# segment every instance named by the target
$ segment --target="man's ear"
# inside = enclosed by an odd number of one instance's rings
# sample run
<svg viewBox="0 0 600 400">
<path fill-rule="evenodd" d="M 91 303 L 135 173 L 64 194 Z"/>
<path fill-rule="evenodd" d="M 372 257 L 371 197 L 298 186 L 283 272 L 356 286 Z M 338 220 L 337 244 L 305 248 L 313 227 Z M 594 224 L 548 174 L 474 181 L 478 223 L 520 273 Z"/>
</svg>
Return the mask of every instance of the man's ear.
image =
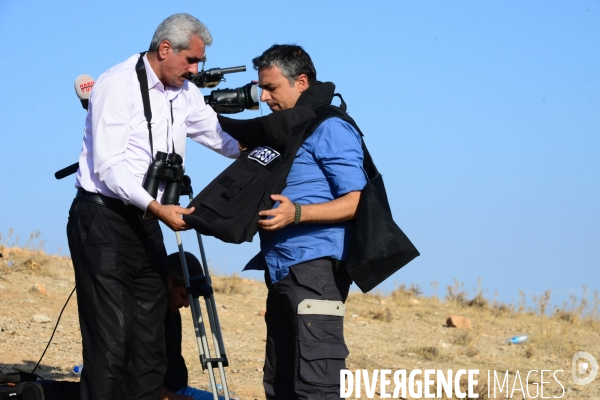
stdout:
<svg viewBox="0 0 600 400">
<path fill-rule="evenodd" d="M 305 91 L 309 86 L 309 82 L 308 78 L 306 74 L 300 74 L 296 79 L 296 83 L 300 92 L 301 93 Z"/>
<path fill-rule="evenodd" d="M 157 55 L 159 59 L 164 59 L 168 56 L 169 52 L 173 51 L 172 45 L 171 45 L 170 41 L 165 39 L 159 44 L 157 52 Z"/>
</svg>

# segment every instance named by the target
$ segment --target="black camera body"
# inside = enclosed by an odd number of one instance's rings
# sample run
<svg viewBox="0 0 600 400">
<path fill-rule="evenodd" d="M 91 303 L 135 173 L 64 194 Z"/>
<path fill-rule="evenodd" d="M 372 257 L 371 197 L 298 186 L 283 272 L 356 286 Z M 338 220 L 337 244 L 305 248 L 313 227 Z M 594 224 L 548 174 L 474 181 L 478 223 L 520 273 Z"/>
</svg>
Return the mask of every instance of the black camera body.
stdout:
<svg viewBox="0 0 600 400">
<path fill-rule="evenodd" d="M 232 89 L 221 89 L 213 90 L 209 96 L 205 96 L 205 103 L 213 108 L 217 113 L 226 114 L 238 113 L 247 110 L 259 110 L 259 105 L 258 84 L 251 82 L 241 87 Z M 224 74 L 247 71 L 245 66 L 222 68 L 214 68 L 207 70 L 202 69 L 199 73 L 191 76 L 189 80 L 199 88 L 214 88 L 221 82 L 225 81 Z"/>
<path fill-rule="evenodd" d="M 184 174 L 183 160 L 181 156 L 176 153 L 172 153 L 168 154 L 163 152 L 158 151 L 154 160 L 149 166 L 143 186 L 146 191 L 155 199 L 156 199 L 160 182 L 166 182 L 165 189 L 161 201 L 163 205 L 170 204 L 179 205 L 179 200 L 182 186 L 188 178 Z"/>
<path fill-rule="evenodd" d="M 251 82 L 241 87 L 233 89 L 221 89 L 213 90 L 209 96 L 204 97 L 205 103 L 213 108 L 217 113 L 228 114 L 238 113 L 247 110 L 257 110 L 259 109 L 257 84 Z"/>
</svg>

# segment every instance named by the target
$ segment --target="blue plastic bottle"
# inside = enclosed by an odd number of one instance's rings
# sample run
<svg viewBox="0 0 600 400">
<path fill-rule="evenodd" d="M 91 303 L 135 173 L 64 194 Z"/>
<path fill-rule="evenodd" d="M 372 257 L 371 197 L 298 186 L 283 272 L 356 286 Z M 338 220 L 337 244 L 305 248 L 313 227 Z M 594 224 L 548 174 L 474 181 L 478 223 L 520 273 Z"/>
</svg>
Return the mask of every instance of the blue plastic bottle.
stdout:
<svg viewBox="0 0 600 400">
<path fill-rule="evenodd" d="M 80 375 L 83 368 L 83 364 L 78 364 L 80 365 L 75 365 L 73 368 L 73 372 L 78 375 Z"/>
<path fill-rule="evenodd" d="M 513 344 L 520 344 L 526 342 L 528 339 L 528 335 L 519 335 L 506 340 L 506 343 Z"/>
</svg>

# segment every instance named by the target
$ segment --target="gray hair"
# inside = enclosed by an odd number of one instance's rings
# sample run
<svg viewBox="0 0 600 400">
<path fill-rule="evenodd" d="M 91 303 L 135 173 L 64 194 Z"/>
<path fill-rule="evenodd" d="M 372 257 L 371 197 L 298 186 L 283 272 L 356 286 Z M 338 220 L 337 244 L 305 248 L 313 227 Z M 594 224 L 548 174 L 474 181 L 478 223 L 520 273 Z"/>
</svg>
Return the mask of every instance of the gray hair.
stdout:
<svg viewBox="0 0 600 400">
<path fill-rule="evenodd" d="M 193 35 L 197 35 L 204 43 L 206 47 L 212 45 L 212 37 L 207 27 L 197 19 L 191 15 L 184 13 L 172 15 L 164 20 L 157 28 L 154 34 L 148 51 L 157 51 L 160 43 L 166 39 L 170 42 L 175 52 L 189 49 L 190 42 Z"/>
</svg>

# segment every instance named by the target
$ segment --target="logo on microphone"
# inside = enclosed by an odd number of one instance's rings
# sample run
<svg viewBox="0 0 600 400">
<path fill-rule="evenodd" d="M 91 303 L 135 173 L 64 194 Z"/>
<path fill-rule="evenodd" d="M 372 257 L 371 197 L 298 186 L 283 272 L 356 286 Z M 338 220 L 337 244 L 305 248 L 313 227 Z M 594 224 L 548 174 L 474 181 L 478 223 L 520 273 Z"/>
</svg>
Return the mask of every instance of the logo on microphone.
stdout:
<svg viewBox="0 0 600 400">
<path fill-rule="evenodd" d="M 79 85 L 79 87 L 82 93 L 90 92 L 95 83 L 96 82 L 92 80 L 92 81 L 85 82 Z"/>
<path fill-rule="evenodd" d="M 599 367 L 597 361 L 594 356 L 588 353 L 583 351 L 579 351 L 573 355 L 572 362 L 572 374 L 574 383 L 578 385 L 586 385 L 592 382 L 597 376 Z M 586 373 L 588 373 L 588 377 L 582 378 Z M 585 362 L 580 360 L 585 359 Z"/>
</svg>

